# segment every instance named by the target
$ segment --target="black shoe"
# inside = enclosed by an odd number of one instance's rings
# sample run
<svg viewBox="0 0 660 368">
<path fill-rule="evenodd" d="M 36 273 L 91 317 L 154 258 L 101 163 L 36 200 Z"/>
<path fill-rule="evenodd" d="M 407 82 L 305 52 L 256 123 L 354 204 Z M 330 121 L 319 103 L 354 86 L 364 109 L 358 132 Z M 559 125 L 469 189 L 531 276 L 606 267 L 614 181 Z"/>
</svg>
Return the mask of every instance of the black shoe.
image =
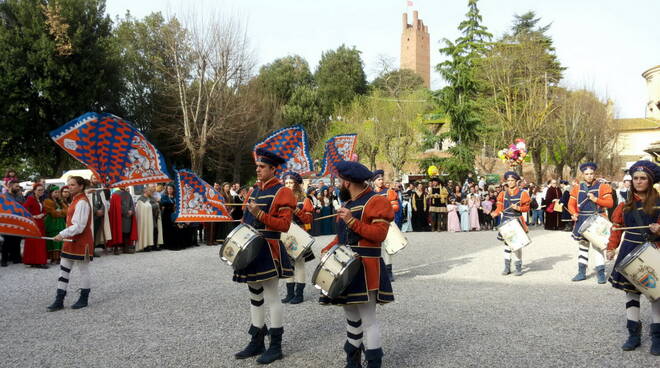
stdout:
<svg viewBox="0 0 660 368">
<path fill-rule="evenodd" d="M 304 283 L 296 283 L 295 286 L 295 293 L 294 297 L 290 300 L 289 304 L 299 304 L 303 302 L 303 296 L 305 285 Z"/>
<path fill-rule="evenodd" d="M 264 339 L 268 332 L 265 324 L 261 329 L 255 326 L 251 326 L 248 332 L 252 337 L 248 345 L 241 351 L 235 354 L 235 359 L 243 359 L 259 355 L 263 353 L 265 349 Z"/>
<path fill-rule="evenodd" d="M 622 351 L 630 351 L 634 350 L 641 345 L 641 333 L 642 327 L 641 322 L 629 320 L 627 320 L 627 328 L 629 332 L 629 336 L 626 342 L 622 346 Z"/>
<path fill-rule="evenodd" d="M 287 293 L 287 295 L 282 299 L 281 300 L 282 303 L 289 303 L 294 297 L 294 295 L 295 283 L 286 283 Z"/>
<path fill-rule="evenodd" d="M 90 293 L 90 289 L 80 289 L 81 293 L 79 298 L 77 302 L 70 307 L 73 309 L 78 309 L 83 308 L 88 306 L 88 298 Z"/>
<path fill-rule="evenodd" d="M 281 344 L 283 332 L 283 328 L 282 327 L 278 328 L 270 328 L 269 333 L 270 344 L 268 349 L 257 359 L 257 363 L 262 364 L 269 364 L 275 361 L 283 358 L 283 356 L 281 348 Z"/>
<path fill-rule="evenodd" d="M 345 368 L 362 368 L 361 361 L 362 350 L 361 347 L 356 347 L 347 341 L 346 341 L 344 346 L 344 350 L 346 353 L 346 364 Z"/>
<path fill-rule="evenodd" d="M 380 368 L 382 364 L 382 358 L 384 354 L 383 353 L 382 348 L 377 348 L 379 349 L 375 349 L 367 350 L 365 351 L 365 355 L 367 362 L 367 368 Z"/>
<path fill-rule="evenodd" d="M 51 305 L 47 307 L 48 311 L 51 312 L 63 309 L 64 307 L 63 302 L 66 295 L 66 291 L 58 288 L 57 290 L 56 297 L 55 301 Z"/>
<path fill-rule="evenodd" d="M 0 262 L 0 266 L 2 267 L 6 267 L 8 266 L 8 262 L 3 260 L 3 261 Z"/>
</svg>

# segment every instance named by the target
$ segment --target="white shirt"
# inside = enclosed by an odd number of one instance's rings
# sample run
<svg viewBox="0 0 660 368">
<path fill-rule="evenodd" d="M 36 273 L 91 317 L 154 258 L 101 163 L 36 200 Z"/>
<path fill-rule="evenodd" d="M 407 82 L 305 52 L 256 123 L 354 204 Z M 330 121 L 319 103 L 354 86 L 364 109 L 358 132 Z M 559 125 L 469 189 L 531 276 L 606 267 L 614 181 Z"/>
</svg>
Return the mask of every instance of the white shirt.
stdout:
<svg viewBox="0 0 660 368">
<path fill-rule="evenodd" d="M 88 219 L 91 211 L 88 203 L 83 200 L 79 200 L 76 205 L 72 219 L 72 225 L 66 228 L 58 234 L 65 238 L 70 238 L 83 232 L 88 222 Z"/>
</svg>

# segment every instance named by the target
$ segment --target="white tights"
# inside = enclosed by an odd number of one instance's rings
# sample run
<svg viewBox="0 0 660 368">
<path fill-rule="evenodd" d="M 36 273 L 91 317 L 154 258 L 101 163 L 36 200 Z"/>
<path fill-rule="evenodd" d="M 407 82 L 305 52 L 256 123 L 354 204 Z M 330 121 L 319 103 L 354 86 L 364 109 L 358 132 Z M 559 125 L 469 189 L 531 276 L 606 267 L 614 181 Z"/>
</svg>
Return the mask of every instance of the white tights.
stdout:
<svg viewBox="0 0 660 368">
<path fill-rule="evenodd" d="M 265 326 L 265 313 L 264 302 L 268 305 L 270 317 L 271 328 L 278 328 L 282 327 L 283 317 L 283 309 L 278 292 L 278 285 L 279 279 L 276 277 L 265 281 L 253 283 L 248 283 L 248 287 L 250 292 L 251 305 L 250 309 L 252 325 L 259 328 Z"/>
<path fill-rule="evenodd" d="M 66 258 L 62 257 L 60 260 L 60 278 L 59 276 L 57 287 L 65 291 L 67 290 L 70 276 L 74 263 L 79 267 L 81 280 L 80 285 L 82 289 L 89 289 L 91 285 L 89 269 L 89 262 L 80 261 L 76 261 Z"/>
<path fill-rule="evenodd" d="M 640 294 L 626 292 L 626 313 L 627 319 L 636 322 L 640 321 Z M 655 302 L 651 302 L 652 316 L 652 323 L 660 323 L 660 300 L 656 300 Z"/>
<path fill-rule="evenodd" d="M 359 347 L 364 341 L 365 350 L 376 349 L 381 347 L 380 325 L 376 317 L 376 291 L 369 291 L 369 301 L 366 303 L 347 305 L 343 307 L 347 320 L 347 341 L 355 347 Z"/>
<path fill-rule="evenodd" d="M 306 278 L 305 263 L 304 257 L 300 257 L 296 262 L 295 260 L 294 269 L 294 274 L 293 278 L 287 278 L 286 281 L 288 283 L 302 283 L 302 284 L 306 283 Z"/>
</svg>

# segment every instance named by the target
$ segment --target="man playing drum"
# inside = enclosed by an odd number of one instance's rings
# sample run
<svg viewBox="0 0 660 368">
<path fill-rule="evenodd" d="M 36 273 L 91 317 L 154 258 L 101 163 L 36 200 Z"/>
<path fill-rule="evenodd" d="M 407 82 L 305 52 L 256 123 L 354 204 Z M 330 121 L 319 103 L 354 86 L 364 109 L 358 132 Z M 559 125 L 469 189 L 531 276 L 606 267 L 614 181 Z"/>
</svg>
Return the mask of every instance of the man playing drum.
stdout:
<svg viewBox="0 0 660 368">
<path fill-rule="evenodd" d="M 595 171 L 597 167 L 596 163 L 589 162 L 581 164 L 579 168 L 583 175 L 584 181 L 572 189 L 568 205 L 568 210 L 575 222 L 572 237 L 579 242 L 578 263 L 578 272 L 571 281 L 581 281 L 586 279 L 586 271 L 588 263 L 589 252 L 589 248 L 592 247 L 596 254 L 594 262 L 596 264 L 597 280 L 598 284 L 604 284 L 606 281 L 603 251 L 593 245 L 583 237 L 579 230 L 584 221 L 590 216 L 597 213 L 606 217 L 605 208 L 611 208 L 613 205 L 612 192 L 610 186 L 595 179 Z"/>
<path fill-rule="evenodd" d="M 528 192 L 521 190 L 518 185 L 520 178 L 518 174 L 512 171 L 508 171 L 503 175 L 507 185 L 506 190 L 499 193 L 497 199 L 496 208 L 490 215 L 495 218 L 502 214 L 501 224 L 503 224 L 508 220 L 519 221 L 525 232 L 528 231 L 526 223 L 523 218 L 522 214 L 529 211 L 530 207 L 531 199 Z M 505 243 L 504 254 L 504 258 L 505 266 L 502 275 L 507 275 L 511 273 L 511 254 L 513 253 L 515 260 L 515 276 L 522 276 L 522 248 L 514 251 L 512 251 L 511 247 Z M 505 241 L 499 233 L 498 232 L 498 240 Z"/>
<path fill-rule="evenodd" d="M 398 211 L 400 207 L 397 193 L 394 190 L 386 188 L 384 184 L 384 170 L 377 170 L 373 172 L 372 182 L 373 180 L 373 191 L 377 194 L 386 197 L 389 202 L 390 203 L 394 213 Z M 383 252 L 382 256 L 385 264 L 388 276 L 391 282 L 394 281 L 392 266 L 392 255 L 388 254 L 387 252 Z"/>
<path fill-rule="evenodd" d="M 306 196 L 301 187 L 303 182 L 302 178 L 298 173 L 292 172 L 288 172 L 283 175 L 285 186 L 293 191 L 293 193 L 298 203 L 294 211 L 293 221 L 302 228 L 307 224 L 312 224 L 314 207 L 310 198 Z M 304 290 L 306 281 L 305 263 L 316 258 L 310 248 L 294 263 L 294 277 L 287 279 L 286 285 L 287 287 L 287 296 L 281 300 L 284 303 L 297 304 L 302 303 Z"/>
<path fill-rule="evenodd" d="M 281 347 L 283 331 L 283 308 L 278 293 L 278 279 L 293 277 L 293 269 L 284 247 L 280 240 L 281 233 L 289 230 L 296 201 L 293 193 L 290 189 L 283 186 L 278 178 L 274 176 L 276 168 L 286 162 L 275 153 L 259 148 L 256 152 L 256 170 L 258 182 L 249 198 L 242 222 L 258 230 L 267 241 L 268 247 L 263 247 L 252 263 L 245 268 L 234 272 L 233 281 L 240 283 L 247 283 L 250 294 L 251 327 L 248 332 L 252 337 L 245 349 L 235 354 L 236 359 L 242 359 L 262 354 L 256 361 L 261 364 L 268 364 L 283 357 Z M 269 331 L 265 324 L 265 303 L 269 307 L 271 325 Z M 270 338 L 269 348 L 265 351 L 264 338 L 267 333 Z"/>
<path fill-rule="evenodd" d="M 381 243 L 386 238 L 389 226 L 394 217 L 391 203 L 383 196 L 377 195 L 365 182 L 372 177 L 372 173 L 363 165 L 357 162 L 340 161 L 336 166 L 341 181 L 340 198 L 345 205 L 338 210 L 337 235 L 333 241 L 323 249 L 323 254 L 336 244 L 350 245 L 352 250 L 361 256 L 360 269 L 340 296 L 333 299 L 323 296 L 319 299 L 322 304 L 331 304 L 343 306 L 347 321 L 347 340 L 344 347 L 347 357 L 347 367 L 360 367 L 362 346 L 364 345 L 366 359 L 369 367 L 381 367 L 383 352 L 381 345 L 380 328 L 375 312 L 377 304 L 385 304 L 394 300 L 391 284 L 386 274 L 381 254 Z"/>
<path fill-rule="evenodd" d="M 641 244 L 647 241 L 657 241 L 660 234 L 660 197 L 652 185 L 660 181 L 660 167 L 653 162 L 642 160 L 632 165 L 629 171 L 632 177 L 632 184 L 625 202 L 619 204 L 613 213 L 612 220 L 615 227 L 630 227 L 650 225 L 649 229 L 633 229 L 624 231 L 612 231 L 607 248 L 607 258 L 610 260 L 614 258 L 615 252 L 623 236 L 614 270 L 609 279 L 613 287 L 626 292 L 626 305 L 627 327 L 630 336 L 621 348 L 625 351 L 631 351 L 641 345 L 640 298 L 640 291 L 620 273 L 616 269 L 623 259 Z M 660 356 L 660 298 L 652 303 L 652 316 L 651 333 L 652 339 L 651 354 Z"/>
</svg>

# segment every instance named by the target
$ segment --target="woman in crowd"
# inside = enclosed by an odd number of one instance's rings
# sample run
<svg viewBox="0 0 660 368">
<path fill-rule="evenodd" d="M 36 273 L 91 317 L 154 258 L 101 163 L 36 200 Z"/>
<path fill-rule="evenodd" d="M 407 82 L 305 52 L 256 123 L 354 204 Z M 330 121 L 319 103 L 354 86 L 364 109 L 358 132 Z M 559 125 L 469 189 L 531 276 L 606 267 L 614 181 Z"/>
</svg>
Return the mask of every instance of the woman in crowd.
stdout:
<svg viewBox="0 0 660 368">
<path fill-rule="evenodd" d="M 330 216 L 333 212 L 332 198 L 330 195 L 328 187 L 324 186 L 319 193 L 317 197 L 320 208 L 319 209 L 319 217 Z M 320 235 L 332 235 L 333 233 L 332 229 L 333 227 L 334 218 L 327 218 L 320 221 Z"/>
<path fill-rule="evenodd" d="M 529 192 L 532 202 L 530 206 L 532 213 L 531 220 L 527 223 L 530 225 L 534 225 L 534 226 L 543 224 L 544 213 L 543 200 L 543 195 L 542 190 L 540 186 L 532 186 Z"/>
<path fill-rule="evenodd" d="M 417 183 L 416 187 L 412 194 L 411 198 L 412 210 L 412 223 L 413 231 L 418 232 L 425 231 L 429 231 L 428 211 L 427 202 L 427 194 L 423 184 L 421 183 Z"/>
<path fill-rule="evenodd" d="M 61 191 L 56 185 L 50 189 L 49 197 L 43 203 L 46 214 L 44 222 L 45 224 L 45 233 L 47 237 L 54 237 L 62 231 L 66 226 L 66 216 L 68 208 L 68 205 L 63 202 L 61 196 Z M 51 264 L 59 264 L 60 258 L 60 253 L 62 246 L 62 242 L 47 240 L 46 243 L 48 255 Z"/>
<path fill-rule="evenodd" d="M 493 219 L 490 215 L 492 209 L 493 203 L 489 197 L 490 195 L 488 192 L 483 198 L 481 202 L 482 213 L 482 217 L 481 223 L 484 229 L 489 230 L 493 228 Z"/>
<path fill-rule="evenodd" d="M 626 313 L 629 336 L 621 348 L 625 351 L 633 350 L 641 345 L 642 327 L 640 320 L 640 291 L 621 274 L 616 268 L 626 256 L 641 244 L 647 241 L 657 242 L 660 231 L 660 213 L 657 209 L 660 205 L 660 197 L 652 185 L 660 181 L 660 167 L 653 162 L 642 160 L 633 164 L 629 170 L 632 177 L 632 183 L 631 190 L 625 202 L 618 205 L 612 217 L 614 227 L 625 227 L 648 226 L 650 228 L 621 231 L 611 231 L 610 237 L 607 249 L 607 257 L 610 261 L 614 258 L 616 248 L 620 246 L 617 259 L 609 280 L 613 287 L 626 292 Z M 660 300 L 651 302 L 652 322 L 650 326 L 651 338 L 651 354 L 660 356 Z"/>
<path fill-rule="evenodd" d="M 451 197 L 447 206 L 448 216 L 448 232 L 460 232 L 461 230 L 460 223 L 458 215 L 458 207 L 454 198 Z"/>
<path fill-rule="evenodd" d="M 564 209 L 561 216 L 561 224 L 562 222 L 561 228 L 566 231 L 572 231 L 573 225 L 570 212 L 566 209 L 568 208 L 568 203 L 570 199 L 570 195 L 571 187 L 568 181 L 562 180 L 560 185 L 563 191 L 562 196 L 560 201 Z"/>
<path fill-rule="evenodd" d="M 23 257 L 23 263 L 32 267 L 39 268 L 48 268 L 47 251 L 45 240 L 41 239 L 26 238 L 25 243 Z M 45 221 L 44 221 L 46 214 L 44 206 L 40 199 L 46 190 L 42 184 L 35 184 L 33 188 L 33 194 L 29 196 L 24 204 L 24 206 L 32 215 L 39 229 L 42 236 L 45 236 Z"/>
<path fill-rule="evenodd" d="M 545 230 L 559 230 L 561 226 L 561 216 L 563 211 L 558 211 L 559 206 L 562 196 L 561 190 L 557 186 L 557 182 L 554 178 L 548 181 L 548 186 L 543 203 L 546 209 L 545 218 Z"/>
<path fill-rule="evenodd" d="M 15 170 L 11 169 L 7 170 L 7 171 L 3 180 L 3 184 L 2 193 L 4 193 L 8 191 L 9 185 L 10 182 L 18 179 Z"/>
<path fill-rule="evenodd" d="M 180 248 L 178 243 L 177 245 L 179 228 L 177 226 L 174 222 L 173 216 L 175 212 L 176 196 L 176 190 L 173 184 L 169 183 L 166 187 L 165 192 L 161 197 L 160 203 L 162 210 L 163 238 L 165 248 L 172 250 Z"/>
<path fill-rule="evenodd" d="M 455 185 L 453 191 L 453 192 L 449 195 L 453 197 L 457 204 L 461 203 L 463 196 L 461 192 L 461 188 L 459 185 Z"/>
<path fill-rule="evenodd" d="M 217 231 L 216 238 L 223 242 L 229 233 L 237 224 L 232 222 L 217 222 Z M 231 194 L 231 184 L 227 182 L 223 182 L 221 188 L 220 194 L 224 197 L 226 203 L 232 203 L 233 197 Z M 231 212 L 234 208 L 234 206 L 229 206 L 228 209 Z"/>
<path fill-rule="evenodd" d="M 71 205 L 71 200 L 72 200 L 69 187 L 65 185 L 65 186 L 62 187 L 61 192 L 61 198 L 64 203 L 68 206 L 70 203 Z"/>
<path fill-rule="evenodd" d="M 155 188 L 150 185 L 145 187 L 143 194 L 138 199 L 135 204 L 136 212 L 136 216 L 138 224 L 138 240 L 136 244 L 136 251 L 142 251 L 161 250 L 160 246 L 163 244 L 163 234 L 160 209 L 160 205 L 153 195 Z"/>
<path fill-rule="evenodd" d="M 468 195 L 467 204 L 469 208 L 469 224 L 470 230 L 474 230 L 476 231 L 480 230 L 479 215 L 479 209 L 481 205 L 481 201 L 479 196 L 477 193 L 477 188 L 474 184 L 470 188 L 470 192 Z"/>
</svg>

